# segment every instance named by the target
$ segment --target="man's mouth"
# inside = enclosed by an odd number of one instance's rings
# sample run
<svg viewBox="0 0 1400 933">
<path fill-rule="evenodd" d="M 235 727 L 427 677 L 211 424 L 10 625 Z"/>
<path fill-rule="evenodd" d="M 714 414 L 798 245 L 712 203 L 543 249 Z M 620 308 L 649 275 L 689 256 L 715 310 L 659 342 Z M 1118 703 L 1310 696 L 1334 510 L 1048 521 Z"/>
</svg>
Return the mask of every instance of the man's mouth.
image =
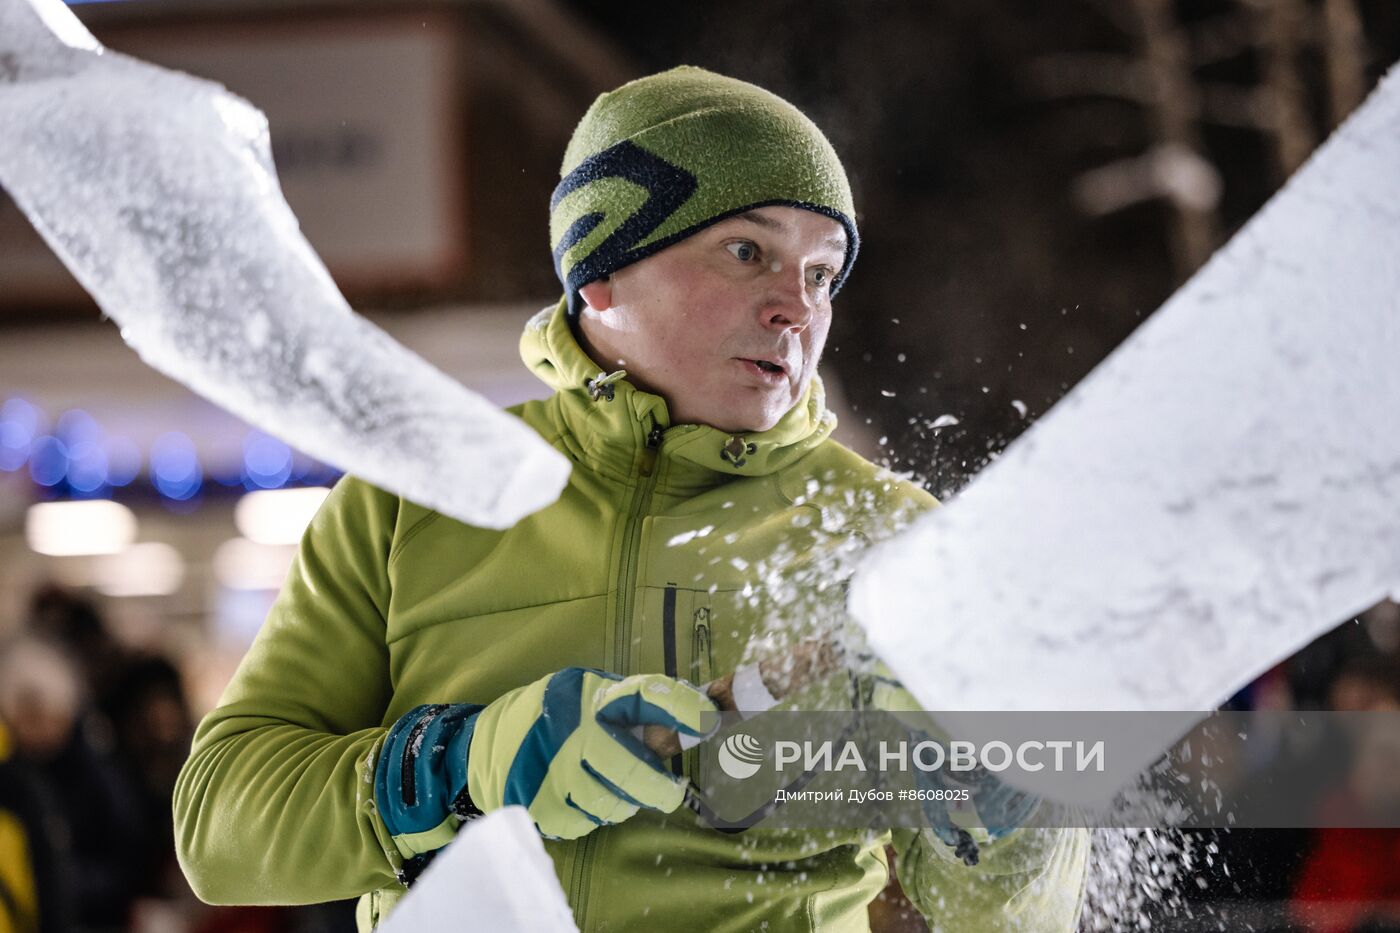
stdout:
<svg viewBox="0 0 1400 933">
<path fill-rule="evenodd" d="M 741 361 L 752 365 L 762 372 L 771 375 L 785 375 L 787 371 L 786 367 L 781 363 L 769 359 L 755 358 L 741 358 Z"/>
</svg>

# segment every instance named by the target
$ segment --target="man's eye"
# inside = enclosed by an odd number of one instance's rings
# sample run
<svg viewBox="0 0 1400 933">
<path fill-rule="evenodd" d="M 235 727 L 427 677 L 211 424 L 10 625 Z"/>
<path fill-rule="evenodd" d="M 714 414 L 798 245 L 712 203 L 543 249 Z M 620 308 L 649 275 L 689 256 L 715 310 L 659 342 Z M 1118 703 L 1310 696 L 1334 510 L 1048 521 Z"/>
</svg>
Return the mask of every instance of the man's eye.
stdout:
<svg viewBox="0 0 1400 933">
<path fill-rule="evenodd" d="M 813 287 L 829 287 L 834 276 L 833 270 L 824 266 L 816 267 L 808 271 L 808 284 Z"/>
<path fill-rule="evenodd" d="M 753 260 L 757 257 L 757 248 L 753 243 L 745 241 L 740 241 L 726 244 L 726 248 L 738 259 L 742 262 L 749 262 Z"/>
</svg>

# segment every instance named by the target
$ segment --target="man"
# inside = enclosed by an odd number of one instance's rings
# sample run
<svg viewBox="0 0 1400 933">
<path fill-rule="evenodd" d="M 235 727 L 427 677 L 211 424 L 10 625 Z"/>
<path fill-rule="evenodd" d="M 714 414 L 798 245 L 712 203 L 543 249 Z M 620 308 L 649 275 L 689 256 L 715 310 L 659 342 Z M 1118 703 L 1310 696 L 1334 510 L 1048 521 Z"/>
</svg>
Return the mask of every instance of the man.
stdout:
<svg viewBox="0 0 1400 933">
<path fill-rule="evenodd" d="M 176 795 L 180 858 L 198 894 L 214 901 L 300 902 L 361 895 L 361 925 L 374 925 L 462 820 L 510 803 L 529 807 L 582 929 L 770 930 L 867 929 L 867 905 L 886 884 L 885 834 L 711 831 L 684 808 L 685 763 L 659 760 L 632 736 L 648 722 L 701 735 L 716 707 L 695 687 L 767 650 L 842 626 L 842 582 L 858 549 L 934 500 L 828 440 L 834 424 L 815 373 L 831 319 L 831 302 L 859 247 L 849 187 L 837 156 L 819 130 L 792 106 L 759 88 L 693 68 L 677 68 L 600 96 L 576 129 L 551 206 L 551 239 L 565 298 L 528 324 L 521 354 L 556 393 L 517 412 L 575 464 L 561 500 L 502 533 L 465 526 L 347 477 L 310 526 L 285 589 L 219 707 L 201 725 Z M 900 833 L 900 871 L 912 899 L 942 929 L 1073 928 L 1086 858 L 1082 833 L 1002 839 L 974 870 L 929 834 Z"/>
</svg>

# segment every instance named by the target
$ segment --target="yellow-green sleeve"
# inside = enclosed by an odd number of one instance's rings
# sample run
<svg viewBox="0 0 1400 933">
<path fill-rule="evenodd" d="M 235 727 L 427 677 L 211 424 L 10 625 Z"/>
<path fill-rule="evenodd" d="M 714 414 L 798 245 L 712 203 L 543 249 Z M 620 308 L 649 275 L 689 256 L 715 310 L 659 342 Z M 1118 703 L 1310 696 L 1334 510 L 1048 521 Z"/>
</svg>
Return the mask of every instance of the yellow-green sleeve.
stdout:
<svg viewBox="0 0 1400 933">
<path fill-rule="evenodd" d="M 178 859 L 196 894 L 206 902 L 232 904 L 296 904 L 347 898 L 393 883 L 398 857 L 373 807 L 372 769 L 379 744 L 387 731 L 380 725 L 391 694 L 385 627 L 390 595 L 388 565 L 399 500 L 360 481 L 346 477 L 335 488 L 308 528 L 284 587 L 219 704 L 198 726 L 190 756 L 178 779 L 173 803 Z"/>
<path fill-rule="evenodd" d="M 1088 868 L 1090 837 L 1087 830 L 1078 828 L 1027 828 L 1020 829 L 993 843 L 982 842 L 980 862 L 975 866 L 967 866 L 929 830 L 897 830 L 892 833 L 896 852 L 896 871 L 905 894 L 927 921 L 933 933 L 1072 933 L 1077 928 Z"/>
</svg>

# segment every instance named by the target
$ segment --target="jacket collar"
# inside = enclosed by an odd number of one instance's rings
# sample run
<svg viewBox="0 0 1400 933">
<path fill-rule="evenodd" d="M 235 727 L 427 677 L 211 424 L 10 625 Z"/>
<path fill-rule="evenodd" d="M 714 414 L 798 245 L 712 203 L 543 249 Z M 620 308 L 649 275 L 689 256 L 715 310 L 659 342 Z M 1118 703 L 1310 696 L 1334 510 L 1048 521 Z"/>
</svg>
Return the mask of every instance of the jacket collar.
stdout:
<svg viewBox="0 0 1400 933">
<path fill-rule="evenodd" d="M 519 344 L 522 358 L 533 373 L 556 391 L 551 400 L 564 431 L 563 443 L 574 455 L 598 471 L 624 479 L 636 476 L 640 465 L 654 455 L 659 485 L 679 490 L 711 487 L 738 476 L 760 476 L 773 473 L 797 461 L 827 438 L 837 423 L 834 415 L 826 409 L 824 391 L 819 377 L 814 377 L 804 398 L 770 430 L 735 436 L 706 425 L 672 425 L 664 398 L 635 388 L 621 373 L 603 373 L 579 346 L 562 303 L 542 310 L 529 321 Z M 649 452 L 648 438 L 661 444 Z"/>
</svg>

